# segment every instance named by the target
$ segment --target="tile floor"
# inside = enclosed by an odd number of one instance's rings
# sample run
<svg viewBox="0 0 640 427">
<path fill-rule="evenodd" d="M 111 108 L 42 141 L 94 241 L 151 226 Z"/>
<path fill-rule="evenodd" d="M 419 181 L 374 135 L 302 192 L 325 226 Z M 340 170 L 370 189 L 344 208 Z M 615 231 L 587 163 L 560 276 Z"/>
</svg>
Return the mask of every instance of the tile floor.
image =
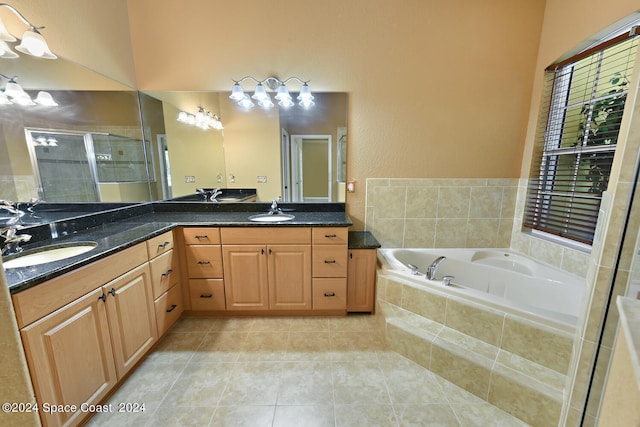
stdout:
<svg viewBox="0 0 640 427">
<path fill-rule="evenodd" d="M 522 422 L 403 357 L 387 349 L 381 336 L 376 332 L 375 317 L 368 315 L 351 315 L 346 317 L 316 318 L 209 318 L 186 317 L 180 320 L 146 359 L 108 401 L 117 409 L 121 403 L 145 403 L 144 413 L 99 413 L 88 422 L 89 426 L 252 426 L 305 426 L 525 426 Z"/>
</svg>

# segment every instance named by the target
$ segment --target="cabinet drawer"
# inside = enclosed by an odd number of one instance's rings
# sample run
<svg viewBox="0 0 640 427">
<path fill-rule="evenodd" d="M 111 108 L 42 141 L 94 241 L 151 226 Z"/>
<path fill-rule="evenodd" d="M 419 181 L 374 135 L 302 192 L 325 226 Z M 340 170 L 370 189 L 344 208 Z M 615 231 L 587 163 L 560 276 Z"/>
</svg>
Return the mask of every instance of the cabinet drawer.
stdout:
<svg viewBox="0 0 640 427">
<path fill-rule="evenodd" d="M 169 231 L 158 236 L 152 238 L 146 241 L 148 257 L 148 259 L 156 258 L 155 257 L 172 249 L 174 245 L 173 232 Z"/>
<path fill-rule="evenodd" d="M 325 244 L 330 244 L 334 245 L 341 244 L 348 244 L 348 227 L 314 227 L 312 230 L 312 242 L 314 245 Z"/>
<path fill-rule="evenodd" d="M 346 302 L 347 298 L 346 291 L 347 289 L 346 278 L 313 278 L 313 310 L 346 310 Z"/>
<path fill-rule="evenodd" d="M 220 233 L 219 228 L 215 227 L 190 227 L 186 228 L 183 228 L 183 236 L 186 244 L 200 245 L 211 244 L 220 244 Z"/>
<path fill-rule="evenodd" d="M 177 285 L 172 287 L 155 301 L 155 311 L 157 323 L 158 335 L 161 336 L 179 319 L 184 309 L 182 298 L 181 286 Z"/>
<path fill-rule="evenodd" d="M 151 271 L 151 276 L 154 298 L 157 298 L 178 282 L 179 277 L 177 269 L 178 262 L 176 253 L 172 250 L 171 250 L 151 260 L 149 263 Z"/>
<path fill-rule="evenodd" d="M 221 228 L 221 239 L 223 244 L 236 244 L 240 245 L 245 244 L 257 244 L 261 245 L 270 244 L 307 244 L 311 243 L 311 232 L 309 227 L 272 227 L 258 228 L 236 227 Z"/>
<path fill-rule="evenodd" d="M 345 245 L 313 245 L 313 252 L 312 260 L 313 270 L 313 277 L 347 277 L 348 253 L 348 247 Z"/>
<path fill-rule="evenodd" d="M 224 281 L 221 279 L 189 279 L 189 291 L 191 306 L 191 310 L 196 311 L 216 311 L 225 310 L 225 302 Z"/>
<path fill-rule="evenodd" d="M 186 251 L 187 269 L 189 278 L 223 278 L 222 254 L 220 245 L 186 245 Z"/>
</svg>

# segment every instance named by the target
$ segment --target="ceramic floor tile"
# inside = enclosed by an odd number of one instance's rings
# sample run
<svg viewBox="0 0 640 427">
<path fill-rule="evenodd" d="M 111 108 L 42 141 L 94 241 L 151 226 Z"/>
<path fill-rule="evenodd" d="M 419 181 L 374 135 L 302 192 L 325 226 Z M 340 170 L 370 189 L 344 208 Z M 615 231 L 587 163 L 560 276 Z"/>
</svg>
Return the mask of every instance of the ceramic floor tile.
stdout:
<svg viewBox="0 0 640 427">
<path fill-rule="evenodd" d="M 228 381 L 227 386 L 220 401 L 220 405 L 275 405 L 282 375 L 282 363 L 278 362 L 240 362 L 235 364 Z"/>
<path fill-rule="evenodd" d="M 332 370 L 331 366 L 323 362 L 290 362 L 284 364 L 278 392 L 277 405 L 299 405 L 322 404 L 333 404 L 333 391 Z"/>
<path fill-rule="evenodd" d="M 334 395 L 335 403 L 352 405 L 357 404 L 372 404 L 389 405 L 391 402 L 382 371 L 381 370 L 377 361 L 361 360 L 363 361 L 345 362 L 333 362 L 333 373 Z"/>
<path fill-rule="evenodd" d="M 392 405 L 343 405 L 337 404 L 335 408 L 336 427 L 399 427 Z"/>
<path fill-rule="evenodd" d="M 182 318 L 111 397 L 108 403 L 145 403 L 145 413 L 99 413 L 89 421 L 88 426 L 165 426 L 190 425 L 220 427 L 245 426 L 255 427 L 406 426 L 524 426 L 522 422 L 386 347 L 383 338 L 377 334 L 376 316 L 358 315 L 345 317 L 291 318 Z"/>
<path fill-rule="evenodd" d="M 427 405 L 394 405 L 399 425 L 403 427 L 452 427 L 461 426 L 454 412 L 448 404 L 429 404 Z M 487 424 L 487 426 L 493 426 L 493 424 Z"/>
<path fill-rule="evenodd" d="M 238 406 L 221 406 L 217 408 L 211 420 L 210 427 L 268 427 L 272 426 L 275 410 L 275 406 L 265 405 L 242 405 Z"/>
<path fill-rule="evenodd" d="M 301 405 L 297 406 L 276 406 L 275 415 L 273 423 L 273 427 L 335 427 L 335 418 L 333 405 Z"/>
</svg>

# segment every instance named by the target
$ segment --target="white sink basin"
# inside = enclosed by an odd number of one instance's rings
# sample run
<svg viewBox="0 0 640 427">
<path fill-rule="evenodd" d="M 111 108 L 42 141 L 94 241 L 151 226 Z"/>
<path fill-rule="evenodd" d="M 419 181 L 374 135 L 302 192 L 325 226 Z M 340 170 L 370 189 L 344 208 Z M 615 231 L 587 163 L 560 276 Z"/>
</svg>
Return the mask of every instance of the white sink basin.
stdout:
<svg viewBox="0 0 640 427">
<path fill-rule="evenodd" d="M 294 219 L 295 217 L 294 215 L 286 214 L 256 214 L 258 215 L 253 215 L 248 218 L 249 220 L 259 222 L 273 222 L 288 221 Z"/>
<path fill-rule="evenodd" d="M 94 249 L 98 244 L 94 242 L 78 242 L 78 243 L 54 245 L 28 251 L 12 259 L 3 262 L 4 269 L 16 268 L 37 265 L 65 259 L 79 255 Z"/>
</svg>

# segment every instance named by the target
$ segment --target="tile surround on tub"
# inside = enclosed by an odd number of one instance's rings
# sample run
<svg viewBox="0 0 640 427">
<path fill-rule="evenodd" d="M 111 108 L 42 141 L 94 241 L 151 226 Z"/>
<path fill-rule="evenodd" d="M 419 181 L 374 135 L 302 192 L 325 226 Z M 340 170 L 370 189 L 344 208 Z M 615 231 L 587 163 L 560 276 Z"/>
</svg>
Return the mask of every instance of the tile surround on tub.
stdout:
<svg viewBox="0 0 640 427">
<path fill-rule="evenodd" d="M 426 292 L 399 278 L 388 276 L 379 270 L 377 312 L 386 320 L 381 326 L 385 332 L 385 339 L 391 349 L 414 361 L 471 393 L 534 426 L 556 425 L 561 415 L 565 386 L 574 343 L 570 333 L 504 313 L 433 290 L 431 295 L 419 295 Z"/>
<path fill-rule="evenodd" d="M 365 228 L 375 234 L 377 239 L 386 247 L 508 247 L 512 228 L 518 184 L 518 179 L 445 179 L 368 178 L 367 183 L 367 194 Z"/>
</svg>

